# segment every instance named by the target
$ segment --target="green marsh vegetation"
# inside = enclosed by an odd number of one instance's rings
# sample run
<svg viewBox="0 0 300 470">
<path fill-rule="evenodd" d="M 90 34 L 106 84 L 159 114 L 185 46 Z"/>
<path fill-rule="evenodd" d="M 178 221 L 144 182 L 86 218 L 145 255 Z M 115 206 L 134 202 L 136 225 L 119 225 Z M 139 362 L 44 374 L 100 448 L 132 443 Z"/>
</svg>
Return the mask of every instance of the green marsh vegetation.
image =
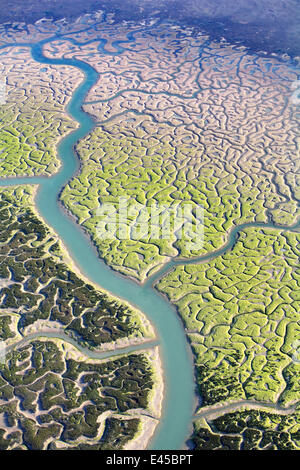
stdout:
<svg viewBox="0 0 300 470">
<path fill-rule="evenodd" d="M 294 223 L 299 212 L 296 199 L 292 196 L 289 188 L 279 175 L 275 185 L 273 173 L 249 172 L 249 168 L 241 168 L 232 162 L 228 163 L 222 159 L 221 152 L 218 158 L 208 155 L 199 158 L 198 153 L 203 154 L 202 147 L 185 145 L 180 138 L 167 138 L 161 139 L 150 134 L 137 137 L 134 133 L 127 131 L 116 133 L 114 124 L 114 133 L 103 127 L 97 128 L 78 144 L 77 149 L 81 162 L 81 172 L 66 185 L 61 195 L 62 202 L 91 236 L 98 249 L 100 256 L 114 269 L 142 280 L 156 267 L 166 262 L 169 257 L 179 256 L 189 258 L 212 252 L 221 247 L 226 242 L 230 229 L 237 225 L 252 222 L 267 222 L 271 220 L 280 225 L 290 225 Z M 128 198 L 129 208 L 137 204 L 150 207 L 152 203 L 163 204 L 172 209 L 189 202 L 193 207 L 202 206 L 204 210 L 204 243 L 202 249 L 187 248 L 187 242 L 191 240 L 188 234 L 181 239 L 176 239 L 175 233 L 168 239 L 154 239 L 149 235 L 144 239 L 100 239 L 97 230 L 99 219 L 97 210 L 101 204 L 110 203 L 117 209 L 120 197 Z M 130 218 L 138 217 L 138 212 Z"/>
<path fill-rule="evenodd" d="M 0 424 L 0 449 L 24 449 L 34 450 L 62 448 L 69 447 L 73 449 L 120 449 L 136 435 L 139 429 L 139 419 L 128 412 L 136 410 L 136 416 L 143 409 L 147 408 L 149 397 L 153 384 L 153 374 L 151 365 L 147 357 L 143 354 L 123 356 L 111 361 L 99 362 L 87 362 L 67 359 L 63 351 L 52 341 L 32 341 L 28 345 L 9 353 L 5 364 L 0 364 L 0 415 L 6 422 L 4 429 Z"/>
<path fill-rule="evenodd" d="M 7 50 L 7 55 L 2 55 L 3 75 L 7 83 L 5 103 L 0 105 L 0 178 L 9 177 L 43 175 L 49 176 L 58 171 L 61 164 L 57 156 L 56 146 L 60 139 L 77 127 L 77 123 L 70 118 L 65 110 L 68 98 L 81 76 L 81 72 L 74 68 L 49 66 L 44 69 L 30 57 L 29 49 L 25 48 L 19 56 L 17 47 Z"/>
<path fill-rule="evenodd" d="M 270 229 L 249 228 L 241 232 L 238 240 L 232 250 L 208 262 L 178 266 L 158 282 L 157 289 L 166 295 L 177 308 L 182 318 L 190 340 L 195 358 L 196 376 L 203 407 L 220 402 L 235 401 L 243 399 L 253 399 L 259 402 L 277 403 L 283 407 L 289 406 L 299 401 L 299 387 L 300 369 L 298 344 L 300 336 L 299 321 L 299 290 L 300 274 L 299 269 L 300 237 L 299 233 Z"/>
<path fill-rule="evenodd" d="M 53 340 L 31 340 L 28 345 L 9 350 L 0 365 L 0 449 L 51 449 L 66 447 L 77 449 L 121 449 L 141 431 L 140 412 L 147 408 L 151 400 L 155 380 L 153 363 L 146 353 L 123 355 L 113 360 L 75 360 L 69 356 L 64 346 Z M 10 188 L 1 188 L 0 195 L 0 336 L 2 342 L 15 336 L 10 315 L 18 316 L 17 333 L 23 333 L 27 327 L 45 319 L 49 327 L 52 321 L 61 325 L 61 329 L 75 336 L 77 341 L 91 348 L 124 338 L 148 335 L 148 329 L 143 325 L 138 313 L 96 289 L 81 278 L 66 264 L 68 260 L 56 236 L 40 219 L 34 211 L 33 204 L 34 186 L 19 186 Z M 42 323 L 37 323 L 39 330 L 43 334 Z M 126 413 L 135 411 L 134 415 Z"/>
<path fill-rule="evenodd" d="M 0 194 L 0 276 L 5 284 L 0 288 L 1 310 L 4 314 L 10 311 L 19 315 L 18 327 L 20 331 L 40 320 L 58 322 L 66 332 L 75 335 L 77 339 L 89 347 L 98 347 L 105 343 L 110 343 L 122 338 L 147 336 L 149 332 L 138 313 L 102 292 L 98 291 L 93 286 L 82 279 L 66 264 L 66 259 L 55 234 L 51 232 L 34 213 L 32 200 L 34 189 L 29 186 L 22 186 L 10 189 L 1 189 Z M 2 325 L 4 334 L 8 334 L 8 325 Z"/>
<path fill-rule="evenodd" d="M 194 423 L 194 431 L 191 439 L 195 450 L 300 450 L 300 417 L 298 412 L 290 415 L 282 415 L 259 410 L 247 410 L 227 414 L 211 420 L 199 420 Z"/>
</svg>

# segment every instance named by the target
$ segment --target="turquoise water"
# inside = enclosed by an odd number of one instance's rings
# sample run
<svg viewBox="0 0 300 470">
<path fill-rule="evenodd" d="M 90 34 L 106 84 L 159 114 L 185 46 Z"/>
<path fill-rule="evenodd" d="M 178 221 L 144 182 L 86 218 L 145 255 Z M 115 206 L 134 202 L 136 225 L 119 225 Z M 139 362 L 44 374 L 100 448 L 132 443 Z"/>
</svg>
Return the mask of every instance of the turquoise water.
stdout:
<svg viewBox="0 0 300 470">
<path fill-rule="evenodd" d="M 44 332 L 39 331 L 34 333 L 29 334 L 16 343 L 14 343 L 6 348 L 6 352 L 14 349 L 19 348 L 27 344 L 31 341 L 36 339 L 43 338 L 49 338 L 60 339 L 67 343 L 71 344 L 73 346 L 78 350 L 83 353 L 88 357 L 92 359 L 113 359 L 114 357 L 139 351 L 140 350 L 145 350 L 154 346 L 157 346 L 157 340 L 151 341 L 137 345 L 133 345 L 125 347 L 120 347 L 113 350 L 99 351 L 95 351 L 88 349 L 81 345 L 74 339 L 64 333 L 63 331 L 49 332 L 48 331 Z"/>
<path fill-rule="evenodd" d="M 190 434 L 192 420 L 196 403 L 195 385 L 192 355 L 180 320 L 173 306 L 153 288 L 153 282 L 169 269 L 183 261 L 172 261 L 143 285 L 139 284 L 116 273 L 99 259 L 95 249 L 81 229 L 66 214 L 58 202 L 58 197 L 61 190 L 78 169 L 79 163 L 73 149 L 77 142 L 94 128 L 93 120 L 81 109 L 86 94 L 98 79 L 98 75 L 94 69 L 85 62 L 72 59 L 48 59 L 42 55 L 42 45 L 54 38 L 30 46 L 33 58 L 42 64 L 67 65 L 77 67 L 85 73 L 85 80 L 75 91 L 68 107 L 68 112 L 79 124 L 79 128 L 63 139 L 58 147 L 58 154 L 63 164 L 60 172 L 50 178 L 35 177 L 31 178 L 17 178 L 0 181 L 1 186 L 32 183 L 40 185 L 36 200 L 38 210 L 47 223 L 52 226 L 64 243 L 75 262 L 83 273 L 102 288 L 127 301 L 144 312 L 155 327 L 161 351 L 165 381 L 165 391 L 162 418 L 150 446 L 154 450 L 181 449 Z M 228 243 L 221 249 L 211 254 L 188 262 L 206 261 L 231 249 L 235 242 L 239 231 L 248 226 L 274 227 L 274 224 L 258 224 L 252 223 L 235 228 L 228 238 Z M 123 49 L 117 41 L 115 54 L 121 53 Z M 105 42 L 99 44 L 102 53 L 108 53 L 104 48 Z M 132 42 L 135 38 L 130 34 L 127 42 Z"/>
<path fill-rule="evenodd" d="M 74 66 L 81 69 L 85 74 L 85 79 L 74 93 L 68 107 L 69 114 L 79 123 L 80 127 L 63 139 L 58 147 L 58 155 L 62 162 L 62 167 L 60 172 L 50 178 L 35 177 L 31 178 L 17 178 L 0 181 L 1 186 L 32 183 L 40 185 L 36 200 L 37 209 L 46 222 L 53 228 L 62 240 L 78 267 L 87 277 L 112 294 L 129 302 L 144 312 L 152 323 L 156 331 L 160 347 L 165 383 L 165 388 L 162 418 L 151 444 L 152 450 L 175 449 L 181 449 L 189 435 L 196 403 L 193 364 L 191 352 L 180 319 L 171 304 L 149 285 L 143 286 L 114 272 L 98 258 L 95 249 L 81 230 L 66 214 L 58 202 L 58 197 L 62 188 L 72 177 L 80 165 L 74 153 L 73 148 L 77 141 L 82 138 L 93 129 L 94 124 L 91 119 L 81 108 L 86 94 L 98 79 L 98 75 L 94 69 L 86 63 L 76 60 L 48 59 L 42 55 L 42 43 L 32 45 L 32 57 L 39 62 L 46 64 Z"/>
</svg>

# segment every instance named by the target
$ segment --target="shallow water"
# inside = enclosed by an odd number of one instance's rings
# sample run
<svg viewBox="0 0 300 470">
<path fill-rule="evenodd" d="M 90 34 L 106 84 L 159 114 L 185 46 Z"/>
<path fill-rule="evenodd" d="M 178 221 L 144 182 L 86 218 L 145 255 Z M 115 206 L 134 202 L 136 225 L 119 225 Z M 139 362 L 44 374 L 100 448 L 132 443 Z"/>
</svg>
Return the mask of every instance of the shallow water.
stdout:
<svg viewBox="0 0 300 470">
<path fill-rule="evenodd" d="M 36 61 L 45 64 L 76 66 L 85 73 L 85 80 L 75 91 L 68 107 L 68 113 L 80 124 L 79 128 L 63 139 L 58 147 L 58 155 L 62 162 L 62 166 L 59 172 L 50 178 L 37 177 L 29 178 L 16 178 L 0 181 L 1 186 L 20 184 L 40 184 L 36 200 L 37 209 L 46 222 L 54 229 L 65 245 L 73 259 L 84 275 L 104 289 L 118 297 L 124 299 L 144 312 L 155 327 L 161 351 L 165 382 L 165 393 L 162 418 L 151 444 L 151 448 L 155 450 L 182 448 L 190 433 L 192 420 L 195 411 L 196 399 L 193 360 L 182 323 L 173 306 L 153 288 L 153 282 L 169 269 L 183 262 L 179 260 L 173 261 L 164 266 L 162 270 L 142 285 L 116 273 L 97 257 L 96 250 L 78 225 L 64 211 L 58 201 L 58 197 L 61 190 L 79 168 L 79 162 L 73 150 L 75 144 L 93 129 L 95 122 L 81 109 L 85 96 L 98 79 L 98 75 L 94 69 L 85 62 L 72 59 L 49 59 L 43 56 L 42 44 L 58 38 L 54 36 L 52 39 L 31 45 L 32 56 Z M 214 253 L 183 263 L 192 263 L 206 261 L 222 254 L 233 246 L 240 230 L 248 226 L 275 227 L 271 224 L 258 224 L 252 223 L 235 228 L 229 235 L 225 246 Z M 111 54 L 122 54 L 123 49 L 121 43 L 116 41 L 114 45 L 117 50 Z M 105 40 L 98 45 L 102 53 L 110 54 L 105 49 Z M 127 42 L 134 42 L 134 35 L 129 33 Z M 293 227 L 299 227 L 299 223 Z"/>
<path fill-rule="evenodd" d="M 62 140 L 58 147 L 58 155 L 62 162 L 62 167 L 58 173 L 49 178 L 38 177 L 28 178 L 16 178 L 0 181 L 1 186 L 20 184 L 39 184 L 39 190 L 36 199 L 37 209 L 45 221 L 54 229 L 65 245 L 73 259 L 84 275 L 97 284 L 114 295 L 126 300 L 144 312 L 152 323 L 157 333 L 157 337 L 159 342 L 164 373 L 165 387 L 163 410 L 162 418 L 151 444 L 151 448 L 155 450 L 168 449 L 178 449 L 182 448 L 189 434 L 196 403 L 193 364 L 191 352 L 180 320 L 171 304 L 149 285 L 143 286 L 131 280 L 117 274 L 98 258 L 96 251 L 84 233 L 71 219 L 62 208 L 58 201 L 58 196 L 62 188 L 72 177 L 79 167 L 79 162 L 74 153 L 73 148 L 77 141 L 82 138 L 94 128 L 94 122 L 81 108 L 86 94 L 98 79 L 98 75 L 94 69 L 86 63 L 76 60 L 49 59 L 43 56 L 42 46 L 45 41 L 32 45 L 32 57 L 39 62 L 46 64 L 75 66 L 81 69 L 85 74 L 85 80 L 76 90 L 68 106 L 68 112 L 81 126 Z M 122 48 L 118 44 L 118 53 L 122 53 Z M 132 34 L 128 41 L 133 41 Z"/>
</svg>

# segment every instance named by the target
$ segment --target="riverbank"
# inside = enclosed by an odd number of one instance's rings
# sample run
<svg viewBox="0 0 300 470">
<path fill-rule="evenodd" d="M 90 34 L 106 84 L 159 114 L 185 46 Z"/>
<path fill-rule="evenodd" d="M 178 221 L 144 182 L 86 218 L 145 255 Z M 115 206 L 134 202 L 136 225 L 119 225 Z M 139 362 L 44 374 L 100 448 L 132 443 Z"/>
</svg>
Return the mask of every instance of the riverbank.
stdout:
<svg viewBox="0 0 300 470">
<path fill-rule="evenodd" d="M 77 130 L 63 139 L 58 146 L 58 154 L 63 163 L 61 171 L 49 178 L 34 178 L 31 182 L 40 184 L 36 199 L 37 211 L 52 228 L 68 249 L 70 256 L 79 267 L 81 272 L 90 280 L 105 290 L 135 306 L 144 313 L 155 327 L 161 345 L 162 363 L 165 385 L 165 394 L 168 398 L 165 402 L 162 414 L 161 425 L 157 427 L 150 445 L 153 449 L 166 448 L 172 449 L 181 448 L 189 434 L 191 418 L 194 410 L 194 389 L 193 370 L 190 361 L 190 351 L 180 322 L 173 308 L 151 289 L 146 289 L 129 280 L 117 275 L 99 260 L 86 238 L 74 223 L 69 220 L 58 205 L 58 195 L 63 187 L 72 177 L 77 168 L 78 163 L 73 151 L 74 144 L 90 131 L 94 125 L 90 118 L 82 111 L 82 104 L 86 94 L 98 77 L 92 68 L 75 59 L 57 60 L 48 59 L 43 56 L 41 46 L 37 44 L 32 46 L 33 57 L 41 63 L 51 63 L 77 66 L 86 73 L 85 80 L 76 90 L 68 107 L 70 114 L 80 125 Z M 9 182 L 9 186 L 19 182 L 29 183 L 22 179 Z M 0 184 L 5 187 L 5 180 Z"/>
</svg>

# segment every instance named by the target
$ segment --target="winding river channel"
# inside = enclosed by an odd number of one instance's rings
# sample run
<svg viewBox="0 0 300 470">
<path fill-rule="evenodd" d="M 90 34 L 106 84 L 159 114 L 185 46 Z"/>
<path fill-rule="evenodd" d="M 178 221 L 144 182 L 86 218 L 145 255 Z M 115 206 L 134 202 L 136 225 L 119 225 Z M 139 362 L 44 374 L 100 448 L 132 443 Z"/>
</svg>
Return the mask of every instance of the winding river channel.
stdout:
<svg viewBox="0 0 300 470">
<path fill-rule="evenodd" d="M 153 283 L 170 268 L 183 261 L 171 261 L 144 284 L 140 284 L 115 272 L 97 257 L 95 248 L 81 229 L 66 213 L 59 202 L 59 194 L 65 185 L 79 169 L 79 162 L 74 150 L 75 144 L 92 130 L 95 124 L 88 114 L 81 109 L 86 95 L 99 78 L 97 72 L 86 63 L 75 59 L 49 59 L 43 55 L 43 44 L 58 39 L 56 36 L 35 44 L 13 43 L 9 46 L 30 46 L 33 59 L 43 64 L 75 66 L 85 73 L 85 78 L 75 91 L 67 109 L 72 118 L 79 123 L 79 127 L 63 139 L 58 146 L 58 155 L 62 163 L 60 171 L 51 177 L 11 178 L 0 182 L 1 186 L 21 184 L 38 184 L 39 188 L 36 198 L 36 206 L 41 216 L 55 230 L 82 273 L 103 289 L 135 306 L 147 315 L 155 328 L 160 349 L 164 374 L 165 388 L 162 417 L 150 445 L 152 450 L 175 449 L 182 448 L 190 434 L 197 401 L 193 359 L 182 323 L 173 306 L 153 288 Z M 247 224 L 233 230 L 228 237 L 228 241 L 224 247 L 209 255 L 189 261 L 194 263 L 207 260 L 223 253 L 234 245 L 238 232 L 246 226 L 254 226 L 259 224 Z M 123 51 L 118 41 L 116 45 L 116 54 Z M 128 43 L 134 40 L 131 33 L 128 37 Z M 269 224 L 260 224 L 265 227 L 275 225 Z M 102 42 L 102 52 L 106 53 Z"/>
<path fill-rule="evenodd" d="M 62 166 L 59 172 L 51 177 L 11 178 L 0 182 L 1 186 L 21 184 L 38 184 L 39 188 L 36 199 L 36 206 L 41 216 L 54 229 L 65 245 L 81 272 L 92 281 L 119 298 L 124 299 L 145 313 L 155 328 L 160 348 L 164 374 L 165 388 L 162 418 L 150 445 L 153 450 L 182 448 L 189 434 L 196 403 L 195 386 L 192 355 L 186 338 L 182 324 L 175 310 L 168 301 L 161 296 L 151 285 L 141 285 L 116 273 L 98 258 L 95 249 L 81 229 L 68 216 L 59 203 L 58 197 L 61 190 L 79 168 L 79 162 L 74 150 L 74 145 L 94 128 L 94 121 L 81 109 L 86 95 L 90 89 L 98 81 L 98 73 L 86 63 L 75 59 L 49 59 L 44 56 L 42 50 L 43 44 L 55 40 L 51 38 L 39 43 L 31 44 L 9 44 L 14 46 L 31 47 L 32 58 L 43 64 L 75 66 L 84 72 L 85 78 L 74 93 L 67 109 L 72 118 L 79 123 L 78 129 L 66 136 L 60 143 L 58 147 L 58 155 L 62 162 Z"/>
</svg>

